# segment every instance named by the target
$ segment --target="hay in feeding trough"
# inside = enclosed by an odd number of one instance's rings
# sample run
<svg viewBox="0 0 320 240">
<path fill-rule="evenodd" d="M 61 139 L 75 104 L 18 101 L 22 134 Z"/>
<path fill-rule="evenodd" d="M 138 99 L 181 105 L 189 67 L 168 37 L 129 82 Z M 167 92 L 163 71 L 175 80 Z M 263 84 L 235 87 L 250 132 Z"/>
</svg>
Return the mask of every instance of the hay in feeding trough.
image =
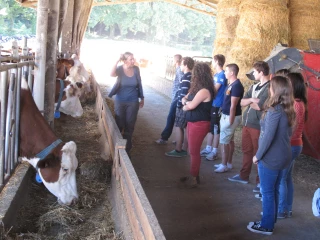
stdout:
<svg viewBox="0 0 320 240">
<path fill-rule="evenodd" d="M 239 78 L 243 80 L 247 79 L 245 74 L 252 66 L 255 61 L 262 60 L 266 58 L 277 43 L 288 44 L 289 38 L 289 12 L 287 6 L 287 0 L 245 0 L 241 2 L 239 11 L 240 17 L 236 32 L 236 37 L 234 41 L 228 58 L 226 59 L 227 63 L 237 63 L 240 69 Z M 247 87 L 253 83 L 245 80 L 243 84 Z"/>
<path fill-rule="evenodd" d="M 77 224 L 84 221 L 83 217 L 77 210 L 70 208 L 66 206 L 61 206 L 57 208 L 52 207 L 54 208 L 40 217 L 38 222 L 39 226 L 39 231 L 42 233 L 46 232 L 50 228 L 53 226 L 58 226 L 60 232 L 61 231 L 70 229 Z"/>
<path fill-rule="evenodd" d="M 222 54 L 226 57 L 228 56 L 228 52 L 230 51 L 232 43 L 235 37 L 236 28 L 238 24 L 239 16 L 239 10 L 240 0 L 220 0 L 217 6 L 217 15 L 216 19 L 217 23 L 216 38 L 214 44 L 214 49 L 213 56 L 217 54 Z"/>
<path fill-rule="evenodd" d="M 307 39 L 320 39 L 320 5 L 319 0 L 290 0 L 290 6 L 289 4 L 290 13 L 290 17 L 291 37 L 292 41 L 291 42 L 291 47 L 297 48 L 301 50 L 308 50 L 309 48 Z"/>
</svg>

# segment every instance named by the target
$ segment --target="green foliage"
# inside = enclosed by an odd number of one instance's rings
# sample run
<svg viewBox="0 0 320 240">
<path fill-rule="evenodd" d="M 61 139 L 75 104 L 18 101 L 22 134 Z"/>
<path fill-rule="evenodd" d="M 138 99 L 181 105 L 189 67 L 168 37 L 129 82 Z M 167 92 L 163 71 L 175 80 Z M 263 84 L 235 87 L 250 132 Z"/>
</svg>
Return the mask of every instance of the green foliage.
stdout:
<svg viewBox="0 0 320 240">
<path fill-rule="evenodd" d="M 182 48 L 202 51 L 204 55 L 211 55 L 213 42 L 215 37 L 215 17 L 195 12 L 191 10 L 171 4 L 160 2 L 149 2 L 147 3 L 127 4 L 93 7 L 89 21 L 90 32 L 94 31 L 102 36 L 117 37 L 125 38 L 130 33 L 136 35 L 136 38 L 143 37 L 142 40 L 146 40 L 152 42 L 156 42 L 175 47 L 178 45 Z M 95 31 L 93 27 L 103 23 L 104 31 Z"/>
<path fill-rule="evenodd" d="M 13 0 L 0 0 L 0 35 L 15 35 L 22 34 L 20 35 L 27 34 L 35 34 L 36 30 L 36 10 L 29 8 L 21 7 L 18 3 Z"/>
</svg>

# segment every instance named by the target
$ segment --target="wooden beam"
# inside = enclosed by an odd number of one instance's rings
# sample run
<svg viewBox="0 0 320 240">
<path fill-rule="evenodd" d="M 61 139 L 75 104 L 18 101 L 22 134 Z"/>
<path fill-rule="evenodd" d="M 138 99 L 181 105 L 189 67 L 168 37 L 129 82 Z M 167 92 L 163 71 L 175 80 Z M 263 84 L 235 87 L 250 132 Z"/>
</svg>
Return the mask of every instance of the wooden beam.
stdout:
<svg viewBox="0 0 320 240">
<path fill-rule="evenodd" d="M 176 2 L 172 0 L 162 0 L 162 1 L 177 5 L 188 9 L 194 11 L 204 14 L 206 14 L 212 16 L 216 16 L 216 13 L 214 12 L 210 12 L 203 10 L 198 9 L 196 8 L 190 7 L 186 5 Z"/>
<path fill-rule="evenodd" d="M 109 1 L 101 2 L 94 2 L 92 6 L 94 7 L 95 6 L 99 6 L 114 5 L 125 4 L 136 3 L 149 2 L 153 2 L 153 0 L 126 0 L 122 1 L 117 1 L 113 2 Z"/>
</svg>

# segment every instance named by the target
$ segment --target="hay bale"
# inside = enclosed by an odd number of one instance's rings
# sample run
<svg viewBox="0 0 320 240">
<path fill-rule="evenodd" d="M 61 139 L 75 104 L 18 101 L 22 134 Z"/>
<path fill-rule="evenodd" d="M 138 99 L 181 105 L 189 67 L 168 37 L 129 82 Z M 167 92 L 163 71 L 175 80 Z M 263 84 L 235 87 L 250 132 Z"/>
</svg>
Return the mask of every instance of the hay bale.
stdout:
<svg viewBox="0 0 320 240">
<path fill-rule="evenodd" d="M 216 32 L 216 38 L 214 42 L 214 47 L 213 56 L 217 54 L 222 54 L 227 57 L 234 39 L 235 37 L 236 28 L 238 24 L 239 16 L 239 10 L 240 0 L 220 0 L 217 6 L 216 27 L 217 25 Z"/>
<path fill-rule="evenodd" d="M 289 11 L 287 7 L 287 0 L 243 0 L 240 5 L 239 11 L 240 17 L 236 32 L 236 37 L 233 42 L 232 47 L 227 59 L 227 63 L 235 63 L 239 65 L 240 70 L 239 77 L 243 82 L 246 87 L 252 84 L 246 77 L 245 74 L 252 66 L 255 61 L 262 60 L 266 58 L 277 43 L 288 44 L 289 40 Z"/>
<path fill-rule="evenodd" d="M 290 46 L 303 50 L 308 50 L 309 48 L 307 39 L 320 39 L 320 5 L 319 0 L 290 0 L 289 11 L 290 9 L 290 16 L 291 38 L 292 40 Z"/>
</svg>

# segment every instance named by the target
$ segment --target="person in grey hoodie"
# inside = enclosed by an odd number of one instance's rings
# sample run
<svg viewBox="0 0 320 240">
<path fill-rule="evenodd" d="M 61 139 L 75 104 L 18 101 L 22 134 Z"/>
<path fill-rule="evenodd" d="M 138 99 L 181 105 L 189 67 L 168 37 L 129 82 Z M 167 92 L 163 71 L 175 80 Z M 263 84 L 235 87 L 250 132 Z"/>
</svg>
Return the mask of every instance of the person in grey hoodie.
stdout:
<svg viewBox="0 0 320 240">
<path fill-rule="evenodd" d="M 252 157 L 256 154 L 258 147 L 258 141 L 260 133 L 260 121 L 262 113 L 263 106 L 265 102 L 268 97 L 269 85 L 269 67 L 267 62 L 261 61 L 257 61 L 253 66 L 254 70 L 253 73 L 255 80 L 259 81 L 259 82 L 251 86 L 249 90 L 246 93 L 241 101 L 241 106 L 246 108 L 243 114 L 243 118 L 242 122 L 243 126 L 242 131 L 242 146 L 243 156 L 242 167 L 240 173 L 228 179 L 233 182 L 248 183 L 251 171 L 252 165 Z M 256 192 L 260 192 L 260 188 L 259 177 L 257 173 L 256 181 L 257 187 L 252 191 Z"/>
<path fill-rule="evenodd" d="M 254 164 L 258 164 L 258 169 L 259 173 L 262 197 L 262 216 L 261 221 L 251 222 L 247 225 L 247 229 L 252 232 L 268 235 L 272 234 L 274 229 L 275 223 L 277 219 L 279 190 L 282 170 L 286 168 L 290 165 L 292 157 L 290 141 L 292 133 L 292 128 L 295 123 L 295 119 L 294 102 L 292 85 L 287 78 L 280 76 L 276 76 L 270 80 L 270 95 L 264 106 L 264 112 L 260 121 L 261 127 L 261 131 L 259 139 L 259 145 L 257 153 L 252 160 Z"/>
</svg>

